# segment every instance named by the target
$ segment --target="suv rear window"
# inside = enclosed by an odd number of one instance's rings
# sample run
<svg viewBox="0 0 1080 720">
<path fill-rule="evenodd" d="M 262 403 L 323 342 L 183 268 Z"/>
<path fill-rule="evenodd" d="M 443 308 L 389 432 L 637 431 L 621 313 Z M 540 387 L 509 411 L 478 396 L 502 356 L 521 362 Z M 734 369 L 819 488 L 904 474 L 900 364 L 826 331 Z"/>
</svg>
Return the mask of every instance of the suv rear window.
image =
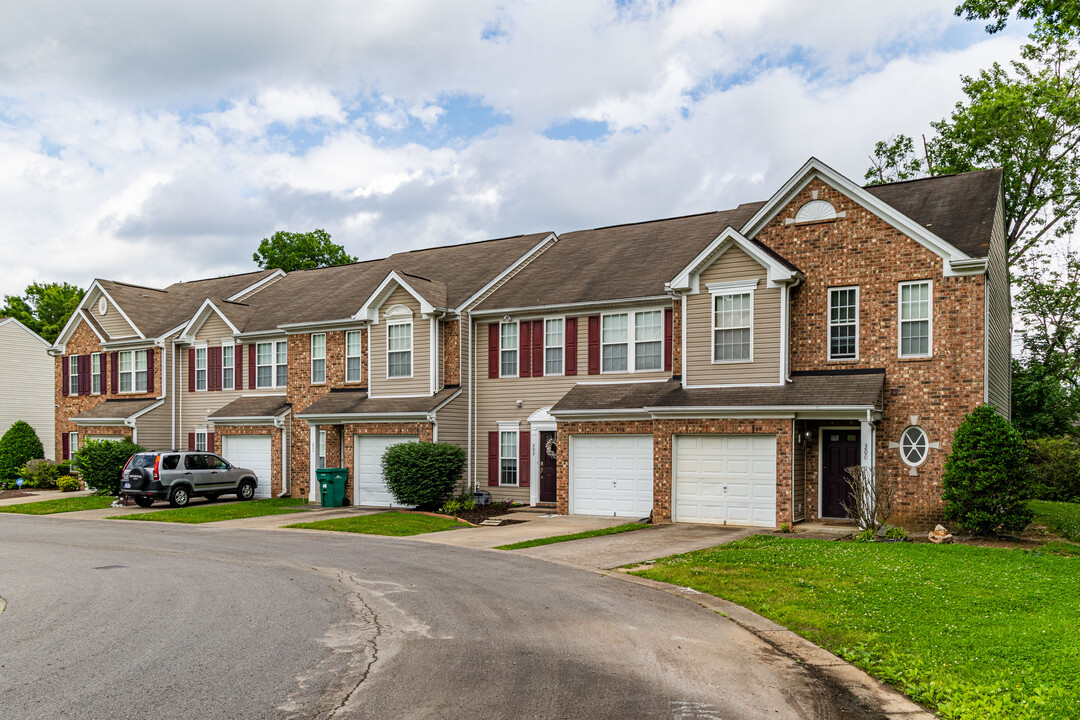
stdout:
<svg viewBox="0 0 1080 720">
<path fill-rule="evenodd" d="M 177 468 L 179 461 L 179 455 L 167 455 L 162 458 L 161 468 L 165 470 L 174 470 Z"/>
<path fill-rule="evenodd" d="M 143 468 L 152 467 L 154 464 L 156 456 L 155 454 L 136 454 L 131 459 L 127 467 L 130 468 Z"/>
</svg>

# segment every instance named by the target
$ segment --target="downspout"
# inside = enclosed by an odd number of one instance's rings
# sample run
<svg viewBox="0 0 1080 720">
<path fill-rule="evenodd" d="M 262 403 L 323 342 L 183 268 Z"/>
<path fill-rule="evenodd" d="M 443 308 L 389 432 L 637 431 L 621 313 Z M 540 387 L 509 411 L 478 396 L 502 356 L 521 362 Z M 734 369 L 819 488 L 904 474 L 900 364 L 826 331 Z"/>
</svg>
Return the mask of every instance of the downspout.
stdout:
<svg viewBox="0 0 1080 720">
<path fill-rule="evenodd" d="M 170 442 L 171 448 L 177 448 L 176 425 L 177 417 L 176 388 L 176 339 L 174 338 L 171 342 L 172 349 L 171 360 L 173 371 L 172 375 L 170 379 L 172 384 L 172 393 L 170 417 Z"/>
<path fill-rule="evenodd" d="M 125 426 L 132 429 L 132 443 L 137 444 L 137 429 L 135 421 L 130 418 L 125 418 L 123 422 Z"/>
</svg>

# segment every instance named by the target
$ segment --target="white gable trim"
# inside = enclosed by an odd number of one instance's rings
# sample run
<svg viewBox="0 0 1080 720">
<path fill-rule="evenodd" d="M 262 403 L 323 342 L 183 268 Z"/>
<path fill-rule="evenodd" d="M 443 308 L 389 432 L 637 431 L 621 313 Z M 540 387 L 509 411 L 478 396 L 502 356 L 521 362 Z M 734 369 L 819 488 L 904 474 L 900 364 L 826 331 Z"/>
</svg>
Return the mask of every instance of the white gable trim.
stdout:
<svg viewBox="0 0 1080 720">
<path fill-rule="evenodd" d="M 379 309 L 394 291 L 394 284 L 404 289 L 420 303 L 422 315 L 429 316 L 437 310 L 415 290 L 395 271 L 391 271 L 357 312 L 353 315 L 352 319 L 368 322 L 372 324 L 378 324 Z"/>
<path fill-rule="evenodd" d="M 136 333 L 140 338 L 145 339 L 146 336 L 128 316 L 123 310 L 121 306 L 116 302 L 100 284 L 96 279 L 87 292 L 85 297 L 89 297 L 94 287 L 97 287 L 100 291 L 129 325 Z"/>
<path fill-rule="evenodd" d="M 488 283 L 482 287 L 455 309 L 456 313 L 460 313 L 486 294 L 491 288 L 495 286 L 535 254 L 549 242 L 553 244 L 559 240 L 558 236 L 554 233 L 550 233 L 520 258 L 502 271 Z"/>
<path fill-rule="evenodd" d="M 895 228 L 942 258 L 944 275 L 971 274 L 971 268 L 963 261 L 971 261 L 971 257 L 891 206 L 880 200 L 866 190 L 816 158 L 811 157 L 762 207 L 741 229 L 743 236 L 754 237 L 784 207 L 814 179 L 819 179 L 843 193 Z M 951 263 L 957 263 L 964 270 L 954 270 Z"/>
<path fill-rule="evenodd" d="M 15 318 L 8 317 L 0 319 L 0 327 L 1 327 L 7 324 L 13 323 L 41 342 L 47 347 L 51 347 L 51 344 L 23 323 Z"/>
<path fill-rule="evenodd" d="M 234 335 L 239 334 L 240 331 L 235 326 L 210 299 L 205 299 L 199 309 L 185 326 L 178 339 L 178 341 L 190 343 L 195 341 L 195 336 L 209 317 L 211 311 L 217 314 L 226 324 Z"/>
<path fill-rule="evenodd" d="M 715 262 L 730 247 L 737 246 L 767 270 L 767 287 L 772 288 L 801 280 L 801 275 L 780 262 L 756 244 L 752 242 L 740 232 L 729 226 L 686 266 L 666 285 L 668 290 L 695 293 L 699 291 L 698 280 L 700 273 Z"/>
<path fill-rule="evenodd" d="M 225 300 L 232 302 L 243 296 L 262 289 L 267 285 L 286 275 L 284 271 L 280 269 L 276 269 L 273 273 L 239 291 Z"/>
</svg>

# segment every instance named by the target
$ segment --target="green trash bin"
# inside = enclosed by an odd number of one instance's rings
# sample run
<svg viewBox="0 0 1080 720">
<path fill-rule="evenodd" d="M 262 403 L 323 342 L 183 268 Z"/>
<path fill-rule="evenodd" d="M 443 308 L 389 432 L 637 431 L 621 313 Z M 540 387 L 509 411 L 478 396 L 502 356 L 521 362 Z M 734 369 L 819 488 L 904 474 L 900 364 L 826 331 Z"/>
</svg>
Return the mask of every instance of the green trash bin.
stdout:
<svg viewBox="0 0 1080 720">
<path fill-rule="evenodd" d="M 343 507 L 345 487 L 348 476 L 348 469 L 338 468 L 323 468 L 316 470 L 316 475 L 320 488 L 321 503 L 323 507 Z"/>
</svg>

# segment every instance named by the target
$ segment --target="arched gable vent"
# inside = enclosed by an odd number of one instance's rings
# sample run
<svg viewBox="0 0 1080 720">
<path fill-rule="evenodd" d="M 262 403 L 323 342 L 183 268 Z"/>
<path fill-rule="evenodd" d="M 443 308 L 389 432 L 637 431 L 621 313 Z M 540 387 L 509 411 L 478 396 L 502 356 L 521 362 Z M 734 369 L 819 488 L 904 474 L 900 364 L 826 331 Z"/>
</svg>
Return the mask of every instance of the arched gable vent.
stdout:
<svg viewBox="0 0 1080 720">
<path fill-rule="evenodd" d="M 811 200 L 800 207 L 796 214 L 795 221 L 797 223 L 836 219 L 838 216 L 836 210 L 832 204 L 824 200 Z"/>
<path fill-rule="evenodd" d="M 409 308 L 403 305 L 397 304 L 387 309 L 384 316 L 389 319 L 408 319 L 413 317 L 413 311 Z"/>
</svg>

